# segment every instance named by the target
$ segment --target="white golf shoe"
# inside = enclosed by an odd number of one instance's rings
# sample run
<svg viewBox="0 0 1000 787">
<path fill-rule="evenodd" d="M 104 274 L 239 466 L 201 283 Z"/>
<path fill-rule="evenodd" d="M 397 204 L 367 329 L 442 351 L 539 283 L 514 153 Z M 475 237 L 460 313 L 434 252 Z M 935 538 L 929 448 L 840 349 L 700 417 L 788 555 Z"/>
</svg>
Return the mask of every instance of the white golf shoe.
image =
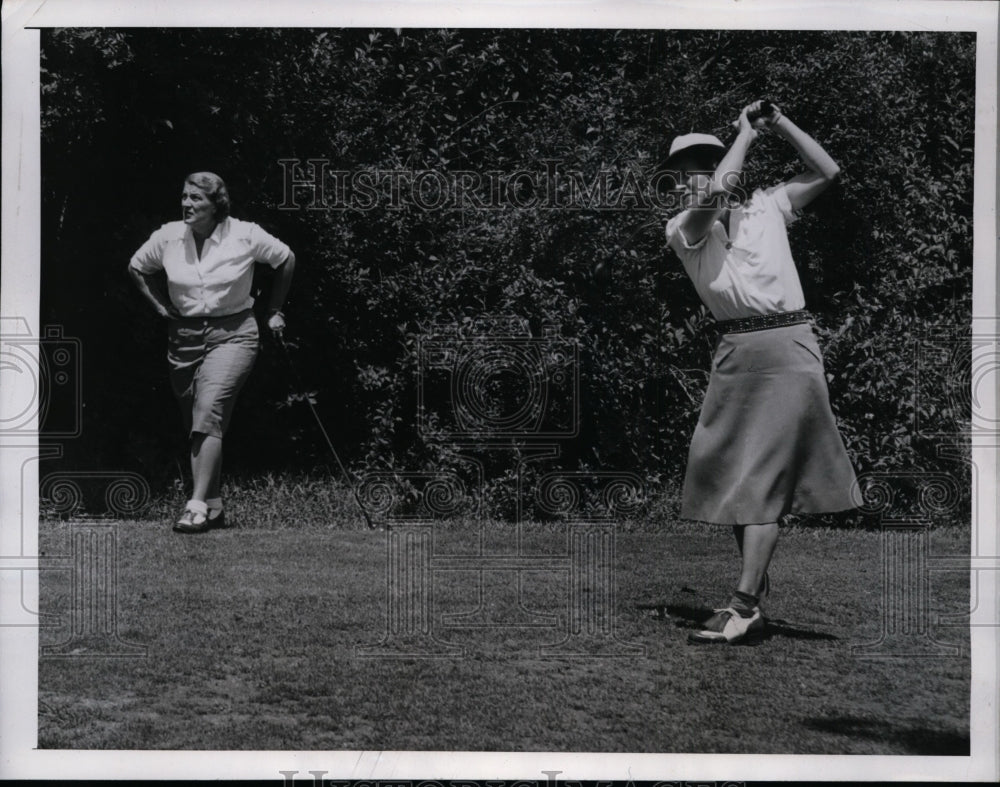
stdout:
<svg viewBox="0 0 1000 787">
<path fill-rule="evenodd" d="M 694 644 L 736 644 L 761 633 L 764 628 L 764 620 L 759 607 L 755 607 L 751 617 L 743 617 L 732 607 L 716 610 L 714 615 L 706 622 L 704 629 L 690 634 L 687 642 Z"/>
</svg>

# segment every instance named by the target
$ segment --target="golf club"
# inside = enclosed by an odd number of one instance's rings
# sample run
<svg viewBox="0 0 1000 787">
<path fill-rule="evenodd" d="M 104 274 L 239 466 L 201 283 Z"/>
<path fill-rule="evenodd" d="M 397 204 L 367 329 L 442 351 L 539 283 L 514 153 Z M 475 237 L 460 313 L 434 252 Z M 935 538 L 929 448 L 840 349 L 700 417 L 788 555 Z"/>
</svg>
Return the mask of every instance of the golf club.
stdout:
<svg viewBox="0 0 1000 787">
<path fill-rule="evenodd" d="M 291 371 L 295 387 L 300 396 L 305 399 L 324 439 L 330 451 L 333 455 L 347 484 L 350 488 L 359 508 L 363 515 L 369 529 L 375 529 L 375 525 L 366 509 L 348 472 L 337 452 L 310 398 L 306 393 L 291 357 L 287 346 L 281 333 L 275 332 L 274 337 L 281 348 Z"/>
</svg>

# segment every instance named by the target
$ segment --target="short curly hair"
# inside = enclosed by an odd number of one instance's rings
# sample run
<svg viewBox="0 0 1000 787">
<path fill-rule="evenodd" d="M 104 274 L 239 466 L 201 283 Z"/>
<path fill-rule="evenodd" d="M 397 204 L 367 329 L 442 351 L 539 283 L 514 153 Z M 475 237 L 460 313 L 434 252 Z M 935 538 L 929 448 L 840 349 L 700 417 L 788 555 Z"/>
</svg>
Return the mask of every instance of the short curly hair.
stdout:
<svg viewBox="0 0 1000 787">
<path fill-rule="evenodd" d="M 196 172 L 186 176 L 185 185 L 192 185 L 203 191 L 216 208 L 215 219 L 221 221 L 230 215 L 230 200 L 226 184 L 219 176 L 211 172 Z"/>
</svg>

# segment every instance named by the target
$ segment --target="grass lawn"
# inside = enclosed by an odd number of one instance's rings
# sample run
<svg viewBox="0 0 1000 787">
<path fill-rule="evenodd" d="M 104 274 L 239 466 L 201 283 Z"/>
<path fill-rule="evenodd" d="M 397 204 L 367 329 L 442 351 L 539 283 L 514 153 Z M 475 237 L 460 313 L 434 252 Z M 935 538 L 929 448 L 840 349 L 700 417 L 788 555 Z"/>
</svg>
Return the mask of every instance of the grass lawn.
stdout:
<svg viewBox="0 0 1000 787">
<path fill-rule="evenodd" d="M 539 647 L 560 641 L 567 631 L 568 574 L 550 567 L 522 572 L 521 605 L 517 604 L 516 572 L 490 573 L 481 584 L 475 571 L 459 564 L 433 574 L 432 628 L 439 639 L 463 647 L 461 656 L 437 658 L 362 658 L 357 648 L 377 644 L 387 633 L 386 533 L 319 528 L 236 529 L 182 537 L 160 522 L 123 522 L 118 525 L 118 636 L 147 647 L 145 657 L 99 658 L 83 649 L 73 657 L 39 659 L 39 746 L 43 748 L 700 752 L 831 754 L 968 754 L 970 673 L 967 628 L 931 628 L 937 640 L 961 645 L 961 656 L 858 658 L 850 648 L 879 639 L 883 607 L 880 533 L 867 531 L 794 528 L 784 530 L 772 572 L 774 588 L 764 610 L 771 624 L 764 638 L 752 646 L 690 646 L 685 637 L 726 595 L 735 580 L 736 554 L 729 528 L 664 527 L 658 532 L 619 532 L 614 555 L 616 637 L 635 652 L 621 656 L 545 656 Z M 42 573 L 42 612 L 62 615 L 62 624 L 41 632 L 42 645 L 53 645 L 70 637 L 71 579 L 67 570 Z M 930 574 L 930 612 L 958 615 L 969 608 L 969 575 L 957 571 Z M 523 548 L 540 555 L 566 552 L 566 536 L 558 526 L 527 527 Z M 69 554 L 71 523 L 41 523 L 40 550 L 50 556 Z M 468 554 L 471 527 L 442 526 L 435 536 L 435 553 Z M 932 554 L 968 555 L 968 538 L 952 531 L 932 532 Z M 455 627 L 443 616 L 477 612 L 481 587 L 484 601 L 478 622 L 514 621 L 541 625 Z M 515 543 L 512 525 L 494 525 L 488 535 L 495 544 Z"/>
</svg>

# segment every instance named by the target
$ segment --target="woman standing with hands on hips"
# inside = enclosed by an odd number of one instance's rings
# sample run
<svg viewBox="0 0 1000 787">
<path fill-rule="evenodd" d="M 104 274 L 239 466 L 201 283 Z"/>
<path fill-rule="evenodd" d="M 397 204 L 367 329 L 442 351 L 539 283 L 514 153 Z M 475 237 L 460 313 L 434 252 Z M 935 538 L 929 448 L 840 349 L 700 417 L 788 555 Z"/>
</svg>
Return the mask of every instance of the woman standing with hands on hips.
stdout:
<svg viewBox="0 0 1000 787">
<path fill-rule="evenodd" d="M 187 433 L 191 441 L 192 495 L 173 530 L 182 533 L 198 533 L 226 525 L 220 487 L 223 437 L 229 424 L 236 398 L 253 366 L 259 350 L 259 333 L 250 295 L 255 261 L 277 269 L 269 300 L 268 327 L 279 339 L 286 324 L 281 310 L 293 277 L 295 257 L 288 246 L 253 223 L 231 217 L 228 190 L 220 177 L 207 171 L 188 175 L 182 191 L 182 220 L 165 224 L 153 233 L 131 259 L 128 270 L 140 291 L 160 316 L 169 320 L 168 358 L 171 386 L 180 403 Z M 160 272 L 166 273 L 166 291 L 162 288 Z"/>
<path fill-rule="evenodd" d="M 729 602 L 688 638 L 691 643 L 737 643 L 765 627 L 759 603 L 770 587 L 767 572 L 778 538 L 778 522 L 784 515 L 842 511 L 856 506 L 851 493 L 856 479 L 831 411 L 822 358 L 805 305 L 786 230 L 797 214 L 837 178 L 840 168 L 812 137 L 792 123 L 777 107 L 759 101 L 742 108 L 736 140 L 728 150 L 714 135 L 688 133 L 673 140 L 666 165 L 683 185 L 686 209 L 667 222 L 667 243 L 676 252 L 703 302 L 718 322 L 721 336 L 714 354 L 709 385 L 689 451 L 682 498 L 683 518 L 732 526 L 741 556 L 741 576 Z M 748 150 L 761 129 L 767 129 L 792 144 L 807 170 L 784 183 L 746 195 L 741 192 L 740 177 Z"/>
</svg>

